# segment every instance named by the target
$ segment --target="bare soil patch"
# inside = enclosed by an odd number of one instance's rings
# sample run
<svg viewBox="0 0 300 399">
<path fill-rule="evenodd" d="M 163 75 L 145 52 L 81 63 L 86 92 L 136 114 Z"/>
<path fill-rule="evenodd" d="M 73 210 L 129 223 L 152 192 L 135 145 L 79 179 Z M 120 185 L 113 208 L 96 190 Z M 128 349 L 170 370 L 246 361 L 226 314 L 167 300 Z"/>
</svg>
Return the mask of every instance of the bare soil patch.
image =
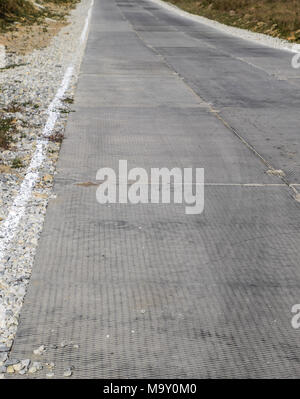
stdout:
<svg viewBox="0 0 300 399">
<path fill-rule="evenodd" d="M 0 0 L 0 44 L 4 45 L 7 52 L 12 52 L 18 54 L 26 54 L 31 52 L 35 49 L 40 49 L 48 46 L 51 40 L 67 22 L 65 18 L 79 0 L 40 0 L 38 3 L 31 0 Z"/>
</svg>

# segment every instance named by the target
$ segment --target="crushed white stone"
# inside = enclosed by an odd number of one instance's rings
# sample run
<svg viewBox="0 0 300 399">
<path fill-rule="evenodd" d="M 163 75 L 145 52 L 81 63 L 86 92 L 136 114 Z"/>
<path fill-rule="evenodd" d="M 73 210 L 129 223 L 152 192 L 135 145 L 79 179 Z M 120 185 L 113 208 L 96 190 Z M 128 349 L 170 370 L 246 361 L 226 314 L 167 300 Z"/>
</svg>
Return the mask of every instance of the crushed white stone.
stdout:
<svg viewBox="0 0 300 399">
<path fill-rule="evenodd" d="M 70 368 L 69 368 L 65 370 L 63 376 L 66 377 L 71 377 L 73 373 L 72 369 Z"/>
<path fill-rule="evenodd" d="M 40 346 L 40 347 L 34 350 L 33 351 L 34 354 L 37 355 L 42 355 L 46 350 L 45 346 L 43 345 Z"/>
<path fill-rule="evenodd" d="M 14 141 L 9 149 L 0 152 L 0 245 L 4 240 L 1 227 L 10 211 L 11 206 L 19 191 L 21 183 L 26 175 L 26 171 L 40 139 L 48 116 L 47 110 L 55 95 L 69 66 L 73 64 L 73 73 L 70 84 L 64 97 L 72 99 L 85 43 L 80 40 L 84 28 L 86 24 L 86 19 L 92 0 L 82 0 L 70 14 L 69 19 L 69 24 L 62 29 L 47 48 L 22 56 L 6 52 L 6 65 L 13 64 L 19 64 L 14 68 L 0 70 L 0 109 L 4 109 L 15 103 L 16 109 L 10 108 L 5 117 L 12 117 L 15 122 L 15 128 Z M 52 190 L 53 180 L 60 144 L 56 142 L 48 141 L 47 153 L 42 166 L 39 171 L 39 179 L 26 206 L 26 211 L 19 222 L 17 230 L 10 243 L 5 247 L 0 260 L 0 362 L 4 363 L 14 340 L 17 329 L 19 315 L 30 277 L 35 254 L 44 219 L 46 208 L 49 200 L 53 195 Z M 59 117 L 53 130 L 53 134 L 59 133 L 63 134 L 66 121 L 66 113 L 72 109 L 72 104 L 62 102 L 63 113 Z M 17 157 L 22 161 L 22 168 L 10 168 Z M 28 371 L 32 373 L 37 371 L 37 366 L 34 362 Z M 29 363 L 19 370 L 20 375 L 28 368 Z M 13 365 L 7 367 L 7 372 L 15 372 Z"/>
</svg>

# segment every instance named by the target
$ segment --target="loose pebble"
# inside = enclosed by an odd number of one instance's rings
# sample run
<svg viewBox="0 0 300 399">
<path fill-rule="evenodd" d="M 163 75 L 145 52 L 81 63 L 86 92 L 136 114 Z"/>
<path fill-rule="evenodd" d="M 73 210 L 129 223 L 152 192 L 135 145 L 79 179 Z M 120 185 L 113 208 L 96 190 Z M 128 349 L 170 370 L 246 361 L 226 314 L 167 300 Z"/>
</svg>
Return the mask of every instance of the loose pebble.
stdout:
<svg viewBox="0 0 300 399">
<path fill-rule="evenodd" d="M 32 366 L 35 368 L 36 368 L 37 371 L 42 370 L 43 367 L 41 362 L 33 362 Z"/>
<path fill-rule="evenodd" d="M 12 366 L 8 366 L 6 372 L 9 374 L 11 374 L 15 372 L 14 367 Z"/>
<path fill-rule="evenodd" d="M 63 377 L 68 377 L 72 376 L 73 372 L 71 368 L 69 368 L 65 370 L 63 375 L 65 376 Z"/>
<path fill-rule="evenodd" d="M 20 363 L 13 365 L 14 371 L 19 372 L 23 367 L 21 363 Z"/>
<path fill-rule="evenodd" d="M 21 361 L 22 366 L 28 368 L 31 362 L 31 360 L 29 359 L 25 359 Z"/>
<path fill-rule="evenodd" d="M 29 373 L 35 373 L 37 371 L 36 367 L 32 366 L 29 368 Z"/>
<path fill-rule="evenodd" d="M 21 375 L 23 375 L 27 373 L 28 369 L 25 368 L 19 371 L 20 376 Z"/>
<path fill-rule="evenodd" d="M 19 363 L 19 360 L 15 359 L 9 359 L 5 362 L 5 366 L 7 366 L 5 367 L 12 366 Z"/>
<path fill-rule="evenodd" d="M 43 345 L 40 346 L 40 347 L 34 350 L 33 351 L 34 354 L 37 355 L 42 355 L 46 350 L 45 346 Z"/>
<path fill-rule="evenodd" d="M 14 199 L 19 192 L 21 184 L 26 174 L 37 144 L 43 137 L 43 130 L 49 114 L 48 109 L 63 81 L 65 72 L 70 65 L 74 64 L 74 75 L 65 94 L 65 98 L 72 98 L 84 48 L 84 44 L 79 41 L 85 25 L 87 13 L 92 0 L 82 0 L 70 14 L 68 18 L 70 23 L 62 28 L 57 35 L 53 37 L 48 46 L 24 55 L 6 51 L 5 65 L 19 65 L 18 68 L 2 69 L 0 74 L 1 102 L 2 117 L 11 118 L 14 122 L 13 141 L 8 149 L 0 150 L 0 226 L 4 223 L 9 213 Z M 1 355 L 9 352 L 13 344 L 19 321 L 19 316 L 30 277 L 35 254 L 42 228 L 49 197 L 56 195 L 52 193 L 53 182 L 60 145 L 54 138 L 63 136 L 67 114 L 71 109 L 71 105 L 62 100 L 60 108 L 64 110 L 57 120 L 53 134 L 55 135 L 53 140 L 49 140 L 42 165 L 38 171 L 39 178 L 27 205 L 25 214 L 20 221 L 17 230 L 8 246 L 3 248 L 4 257 L 0 261 L 0 361 L 3 366 L 7 359 Z M 39 355 L 45 352 L 36 347 L 34 354 Z M 7 366 L 10 373 L 15 372 L 11 364 Z M 29 372 L 36 372 L 35 367 L 31 366 Z M 11 245 L 14 251 L 8 251 Z"/>
</svg>

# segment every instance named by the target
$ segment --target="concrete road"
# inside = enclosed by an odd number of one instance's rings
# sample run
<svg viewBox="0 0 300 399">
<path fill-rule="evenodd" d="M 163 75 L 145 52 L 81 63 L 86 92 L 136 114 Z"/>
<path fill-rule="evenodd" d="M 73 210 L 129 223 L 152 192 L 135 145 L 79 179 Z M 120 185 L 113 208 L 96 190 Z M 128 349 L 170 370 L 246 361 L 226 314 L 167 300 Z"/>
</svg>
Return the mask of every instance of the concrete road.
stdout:
<svg viewBox="0 0 300 399">
<path fill-rule="evenodd" d="M 56 199 L 51 200 L 12 354 L 13 358 L 32 358 L 32 350 L 43 344 L 48 348 L 43 358 L 56 364 L 55 376 L 61 377 L 65 368 L 75 366 L 73 378 L 183 378 L 300 377 L 300 331 L 291 326 L 291 307 L 300 301 L 300 207 L 289 184 L 300 183 L 299 133 L 300 71 L 290 68 L 291 54 L 232 37 L 166 10 L 150 0 L 95 0 L 89 37 L 75 99 L 75 113 L 71 114 L 60 156 L 55 184 Z M 197 167 L 205 169 L 205 209 L 201 215 L 186 215 L 182 204 L 122 204 L 100 205 L 96 200 L 96 186 L 82 183 L 95 182 L 97 169 L 107 166 L 117 169 L 119 159 L 128 160 L 128 166 L 149 169 L 153 167 Z M 284 170 L 286 177 L 268 175 L 266 171 L 271 168 Z M 61 342 L 79 344 L 77 349 L 70 345 L 60 347 Z M 35 376 L 45 377 L 45 370 Z"/>
</svg>

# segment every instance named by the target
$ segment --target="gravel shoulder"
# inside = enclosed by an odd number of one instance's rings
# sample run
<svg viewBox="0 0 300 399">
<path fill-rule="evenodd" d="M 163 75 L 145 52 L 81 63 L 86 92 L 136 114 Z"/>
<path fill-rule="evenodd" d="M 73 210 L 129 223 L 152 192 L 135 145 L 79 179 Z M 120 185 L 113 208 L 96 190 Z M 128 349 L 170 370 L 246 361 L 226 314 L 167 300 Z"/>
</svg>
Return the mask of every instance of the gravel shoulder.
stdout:
<svg viewBox="0 0 300 399">
<path fill-rule="evenodd" d="M 222 31 L 227 34 L 239 37 L 243 39 L 258 43 L 270 47 L 278 49 L 287 50 L 293 52 L 300 52 L 300 44 L 292 43 L 286 40 L 274 37 L 264 34 L 255 32 L 245 29 L 229 26 L 202 16 L 196 15 L 189 13 L 166 1 L 158 0 L 150 0 L 154 3 L 166 9 L 171 10 L 179 15 L 183 16 L 188 19 L 202 23 L 206 25 Z"/>
<path fill-rule="evenodd" d="M 72 111 L 72 100 L 85 43 L 82 33 L 86 30 L 87 16 L 93 0 L 82 0 L 70 14 L 68 22 L 51 41 L 46 48 L 36 50 L 29 54 L 6 53 L 6 68 L 0 70 L 0 96 L 1 120 L 9 121 L 10 135 L 9 145 L 0 154 L 0 376 L 7 372 L 7 359 L 13 343 L 18 324 L 18 318 L 31 274 L 32 266 L 49 198 L 53 195 L 52 190 L 52 183 L 68 113 Z M 43 144 L 44 155 L 42 164 L 34 171 L 37 175 L 25 205 L 25 210 L 17 225 L 12 227 L 7 235 L 6 219 L 12 216 L 13 212 L 18 219 L 18 198 L 21 186 L 28 177 L 28 170 L 39 146 L 45 142 L 45 124 L 49 122 L 49 112 L 58 116 L 54 127 L 49 132 L 46 145 Z M 53 103 L 54 99 L 61 87 L 66 71 L 72 65 L 72 72 L 67 86 L 61 99 Z"/>
</svg>

